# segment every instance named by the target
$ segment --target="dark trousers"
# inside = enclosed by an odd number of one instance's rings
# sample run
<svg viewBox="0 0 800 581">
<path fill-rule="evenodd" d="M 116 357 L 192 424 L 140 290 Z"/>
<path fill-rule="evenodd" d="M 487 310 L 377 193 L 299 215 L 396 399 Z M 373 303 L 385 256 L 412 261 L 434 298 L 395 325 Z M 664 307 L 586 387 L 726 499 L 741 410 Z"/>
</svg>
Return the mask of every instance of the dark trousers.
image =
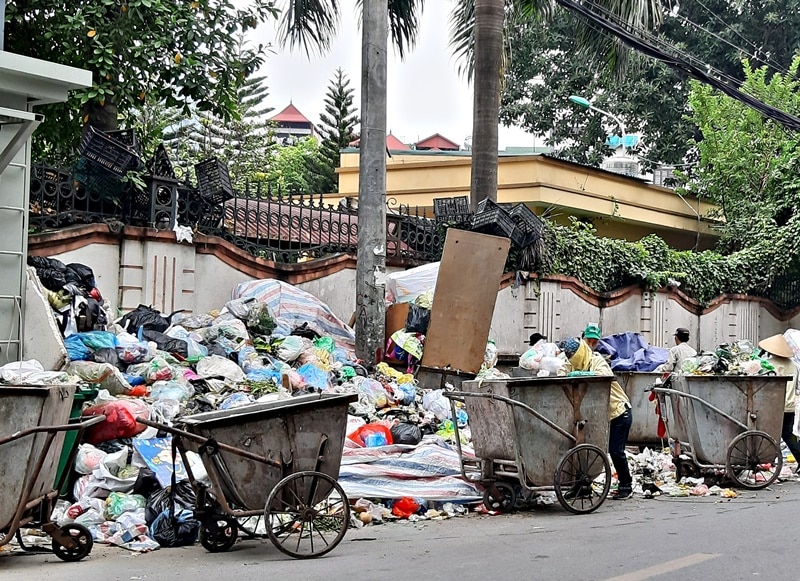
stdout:
<svg viewBox="0 0 800 581">
<path fill-rule="evenodd" d="M 620 488 L 630 488 L 632 484 L 632 479 L 625 453 L 625 449 L 632 422 L 632 417 L 631 410 L 629 407 L 624 413 L 610 421 L 609 448 L 609 453 L 618 476 Z"/>
<path fill-rule="evenodd" d="M 800 442 L 798 442 L 798 438 L 793 434 L 793 428 L 795 416 L 794 412 L 784 412 L 781 437 L 794 457 L 795 457 L 795 461 L 800 463 Z"/>
</svg>

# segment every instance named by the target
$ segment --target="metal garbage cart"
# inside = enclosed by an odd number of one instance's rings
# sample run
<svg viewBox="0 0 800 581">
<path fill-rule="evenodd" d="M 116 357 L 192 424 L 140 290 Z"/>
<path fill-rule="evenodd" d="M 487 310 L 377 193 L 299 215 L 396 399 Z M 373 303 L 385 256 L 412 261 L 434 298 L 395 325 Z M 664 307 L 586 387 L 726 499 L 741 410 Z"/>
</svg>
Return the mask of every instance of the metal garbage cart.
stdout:
<svg viewBox="0 0 800 581">
<path fill-rule="evenodd" d="M 527 497 L 546 491 L 554 491 L 561 506 L 569 512 L 579 514 L 593 512 L 604 502 L 610 489 L 612 474 L 607 453 L 609 434 L 608 412 L 612 377 L 600 376 L 574 376 L 570 377 L 525 378 L 465 381 L 461 391 L 446 392 L 455 415 L 454 401 L 463 401 L 466 406 L 475 454 L 474 460 L 464 455 L 456 425 L 456 441 L 462 461 L 462 475 L 471 481 L 476 470 L 479 474 L 477 481 L 485 488 L 484 503 L 490 509 L 504 511 L 514 508 L 520 493 Z"/>
<path fill-rule="evenodd" d="M 52 550 L 56 556 L 65 561 L 77 561 L 91 553 L 93 542 L 90 531 L 81 525 L 72 522 L 59 527 L 49 519 L 67 471 L 56 479 L 65 433 L 77 432 L 77 442 L 87 427 L 105 420 L 105 416 L 100 415 L 79 423 L 67 424 L 76 385 L 52 385 L 47 386 L 0 386 L 0 427 L 6 435 L 0 436 L 0 546 L 6 545 L 16 536 L 22 549 L 31 550 L 23 544 L 19 530 L 24 526 L 37 525 L 52 538 Z M 70 465 L 74 459 L 76 448 L 73 443 L 68 459 Z"/>
<path fill-rule="evenodd" d="M 664 373 L 648 372 L 615 372 L 616 377 L 629 399 L 631 404 L 633 419 L 627 441 L 628 445 L 637 446 L 656 446 L 660 447 L 666 442 L 658 434 L 658 419 L 655 402 L 650 400 L 651 388 L 663 377 Z"/>
<path fill-rule="evenodd" d="M 698 476 L 704 471 L 724 471 L 728 478 L 743 488 L 758 489 L 771 485 L 779 476 L 783 463 L 780 445 L 786 387 L 790 377 L 770 376 L 682 375 L 673 373 L 665 386 L 657 386 L 652 389 L 658 394 L 662 416 L 666 425 L 678 481 L 684 476 Z"/>
<path fill-rule="evenodd" d="M 248 405 L 228 410 L 203 413 L 182 418 L 183 430 L 147 420 L 137 421 L 170 433 L 196 494 L 195 518 L 200 522 L 200 542 L 210 552 L 227 551 L 236 543 L 240 529 L 254 537 L 256 532 L 243 529 L 238 519 L 263 517 L 267 536 L 279 551 L 296 558 L 314 558 L 328 553 L 342 540 L 349 525 L 350 511 L 347 496 L 337 481 L 346 431 L 348 405 L 358 398 L 353 394 L 316 394 L 268 403 Z M 187 449 L 199 453 L 210 482 L 207 490 L 193 475 L 186 454 Z"/>
</svg>

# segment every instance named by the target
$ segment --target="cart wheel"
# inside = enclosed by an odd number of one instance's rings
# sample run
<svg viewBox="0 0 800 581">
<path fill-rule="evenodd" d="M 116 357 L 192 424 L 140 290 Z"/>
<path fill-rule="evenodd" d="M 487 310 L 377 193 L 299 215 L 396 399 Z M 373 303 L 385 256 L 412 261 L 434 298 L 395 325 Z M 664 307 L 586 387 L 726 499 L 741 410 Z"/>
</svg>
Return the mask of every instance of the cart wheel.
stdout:
<svg viewBox="0 0 800 581">
<path fill-rule="evenodd" d="M 225 552 L 232 548 L 238 537 L 238 524 L 237 520 L 231 517 L 223 515 L 217 515 L 202 523 L 199 532 L 199 540 L 202 546 L 211 553 L 221 552 Z"/>
<path fill-rule="evenodd" d="M 752 489 L 759 489 L 767 487 L 775 481 L 780 474 L 783 463 L 783 458 L 778 443 L 769 435 L 760 431 L 747 431 L 735 437 L 728 447 L 726 459 L 726 469 L 728 476 L 743 488 Z"/>
<path fill-rule="evenodd" d="M 517 496 L 512 486 L 504 482 L 496 482 L 492 484 L 499 493 L 499 497 L 494 493 L 490 487 L 485 490 L 483 496 L 483 502 L 485 507 L 490 511 L 507 512 L 512 511 L 516 504 Z"/>
<path fill-rule="evenodd" d="M 555 492 L 560 504 L 565 510 L 577 514 L 589 513 L 597 509 L 605 500 L 609 492 L 611 481 L 611 470 L 607 454 L 597 446 L 586 444 L 581 444 L 569 450 L 559 463 L 554 476 L 554 484 Z"/>
<path fill-rule="evenodd" d="M 61 532 L 71 538 L 75 546 L 71 548 L 62 546 L 54 537 L 52 541 L 52 549 L 54 554 L 60 559 L 67 562 L 78 561 L 89 555 L 93 546 L 93 539 L 89 530 L 85 527 L 76 523 L 70 523 L 60 527 Z"/>
<path fill-rule="evenodd" d="M 296 558 L 316 558 L 328 553 L 341 542 L 349 525 L 350 515 L 349 501 L 341 486 L 331 477 L 320 472 L 306 471 L 289 475 L 278 483 L 268 497 L 265 509 L 265 518 L 268 535 L 273 544 L 283 553 Z"/>
</svg>

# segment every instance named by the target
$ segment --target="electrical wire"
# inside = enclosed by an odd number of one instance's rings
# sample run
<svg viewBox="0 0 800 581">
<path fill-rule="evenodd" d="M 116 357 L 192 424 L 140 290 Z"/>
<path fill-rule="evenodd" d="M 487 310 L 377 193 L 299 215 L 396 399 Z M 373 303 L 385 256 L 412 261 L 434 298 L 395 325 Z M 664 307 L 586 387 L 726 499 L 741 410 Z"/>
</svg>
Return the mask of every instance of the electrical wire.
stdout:
<svg viewBox="0 0 800 581">
<path fill-rule="evenodd" d="M 623 43 L 640 52 L 715 88 L 732 98 L 742 102 L 760 113 L 765 117 L 773 120 L 790 129 L 800 132 L 800 118 L 763 102 L 754 96 L 740 89 L 740 82 L 694 57 L 634 26 L 623 21 L 602 7 L 592 2 L 581 3 L 575 0 L 555 0 L 559 5 L 578 14 L 593 24 L 616 37 Z M 597 12 L 609 13 L 609 17 L 603 16 Z M 588 6 L 596 8 L 598 12 L 591 10 Z"/>
<path fill-rule="evenodd" d="M 753 42 L 736 30 L 699 0 L 695 0 L 706 12 L 722 24 L 727 29 L 748 44 L 758 53 L 762 49 Z M 767 55 L 766 60 L 760 57 L 753 55 L 749 55 L 785 74 L 788 74 L 789 71 L 784 68 L 779 64 L 774 61 Z"/>
</svg>

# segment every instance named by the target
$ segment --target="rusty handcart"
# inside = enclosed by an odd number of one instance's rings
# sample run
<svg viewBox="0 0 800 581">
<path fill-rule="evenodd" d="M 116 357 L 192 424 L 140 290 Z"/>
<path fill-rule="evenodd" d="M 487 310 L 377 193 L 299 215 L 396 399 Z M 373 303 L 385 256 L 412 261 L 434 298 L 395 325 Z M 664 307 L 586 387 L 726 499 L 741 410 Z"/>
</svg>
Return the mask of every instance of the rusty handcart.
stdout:
<svg viewBox="0 0 800 581">
<path fill-rule="evenodd" d="M 248 405 L 228 410 L 203 413 L 182 418 L 183 430 L 146 420 L 140 422 L 171 434 L 196 494 L 195 518 L 200 522 L 200 542 L 210 552 L 228 551 L 235 543 L 241 532 L 256 537 L 255 531 L 244 527 L 245 520 L 262 517 L 267 536 L 279 551 L 296 558 L 314 558 L 326 554 L 341 542 L 349 525 L 350 511 L 347 495 L 337 481 L 346 431 L 347 405 L 356 400 L 356 395 L 316 394 L 274 402 Z M 187 450 L 199 453 L 210 482 L 209 489 L 194 477 L 186 454 Z"/>
<path fill-rule="evenodd" d="M 612 474 L 607 453 L 609 434 L 608 412 L 612 377 L 586 376 L 464 381 L 461 391 L 450 391 L 443 394 L 451 400 L 452 413 L 455 418 L 455 401 L 462 401 L 466 406 L 475 454 L 474 458 L 465 456 L 456 424 L 456 441 L 462 462 L 463 478 L 479 483 L 485 488 L 484 503 L 490 510 L 505 511 L 512 510 L 520 497 L 529 498 L 546 491 L 554 491 L 561 506 L 569 512 L 580 514 L 593 512 L 604 502 L 610 489 Z"/>
<path fill-rule="evenodd" d="M 684 476 L 699 476 L 703 473 L 723 473 L 731 480 L 743 488 L 760 489 L 771 485 L 780 474 L 783 463 L 780 445 L 786 387 L 790 377 L 771 376 L 682 375 L 673 373 L 665 385 L 652 387 L 659 400 L 661 415 L 666 425 L 678 481 Z"/>
<path fill-rule="evenodd" d="M 94 543 L 89 529 L 77 523 L 69 523 L 60 527 L 51 520 L 52 509 L 69 471 L 63 471 L 57 480 L 58 465 L 66 432 L 75 431 L 79 442 L 83 430 L 106 419 L 101 415 L 74 423 L 67 423 L 76 385 L 53 385 L 48 386 L 0 386 L 0 430 L 12 432 L 0 437 L 0 546 L 6 545 L 16 537 L 20 547 L 25 550 L 41 550 L 25 546 L 20 533 L 22 527 L 37 526 L 52 538 L 52 552 L 63 561 L 78 561 L 89 555 Z M 68 465 L 72 464 L 77 449 L 74 445 L 67 456 Z"/>
</svg>

